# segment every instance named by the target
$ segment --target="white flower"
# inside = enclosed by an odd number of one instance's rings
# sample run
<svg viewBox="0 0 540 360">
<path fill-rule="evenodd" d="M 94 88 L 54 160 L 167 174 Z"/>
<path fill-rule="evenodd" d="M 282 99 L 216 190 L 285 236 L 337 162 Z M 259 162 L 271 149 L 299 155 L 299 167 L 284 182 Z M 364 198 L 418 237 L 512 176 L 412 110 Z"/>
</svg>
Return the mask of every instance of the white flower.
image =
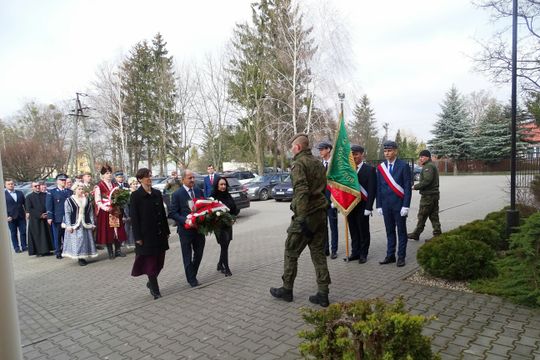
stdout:
<svg viewBox="0 0 540 360">
<path fill-rule="evenodd" d="M 217 217 L 221 216 L 222 212 L 221 211 L 217 211 L 219 212 L 216 212 L 216 216 L 219 216 Z"/>
</svg>

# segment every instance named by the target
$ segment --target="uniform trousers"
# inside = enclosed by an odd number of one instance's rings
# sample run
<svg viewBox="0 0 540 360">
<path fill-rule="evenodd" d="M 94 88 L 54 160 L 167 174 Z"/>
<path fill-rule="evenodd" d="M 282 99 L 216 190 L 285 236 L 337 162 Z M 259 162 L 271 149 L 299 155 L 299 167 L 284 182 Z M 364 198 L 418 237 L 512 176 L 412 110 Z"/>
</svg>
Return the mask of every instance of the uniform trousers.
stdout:
<svg viewBox="0 0 540 360">
<path fill-rule="evenodd" d="M 395 257 L 396 251 L 396 239 L 398 243 L 397 254 L 399 259 L 405 259 L 406 255 L 407 242 L 408 240 L 407 236 L 406 223 L 407 217 L 403 217 L 400 215 L 401 207 L 397 208 L 385 207 L 383 205 L 383 215 L 387 238 L 387 257 Z M 397 230 L 397 240 L 396 237 L 396 228 Z"/>
</svg>

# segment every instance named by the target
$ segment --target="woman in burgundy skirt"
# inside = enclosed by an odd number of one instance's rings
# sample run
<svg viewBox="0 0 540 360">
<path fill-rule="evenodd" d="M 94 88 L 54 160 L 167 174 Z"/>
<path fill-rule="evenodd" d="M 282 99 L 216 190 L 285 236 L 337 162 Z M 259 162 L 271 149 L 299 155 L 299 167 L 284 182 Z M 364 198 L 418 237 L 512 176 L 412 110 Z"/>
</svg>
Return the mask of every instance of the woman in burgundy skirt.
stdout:
<svg viewBox="0 0 540 360">
<path fill-rule="evenodd" d="M 168 240 L 170 233 L 161 192 L 152 188 L 151 171 L 146 168 L 142 168 L 137 171 L 136 177 L 142 186 L 131 194 L 129 211 L 132 224 L 132 229 L 135 241 L 135 250 L 136 256 L 131 275 L 134 276 L 147 275 L 148 279 L 147 286 L 155 300 L 161 297 L 157 278 L 164 265 L 165 256 L 165 252 L 169 249 Z"/>
</svg>

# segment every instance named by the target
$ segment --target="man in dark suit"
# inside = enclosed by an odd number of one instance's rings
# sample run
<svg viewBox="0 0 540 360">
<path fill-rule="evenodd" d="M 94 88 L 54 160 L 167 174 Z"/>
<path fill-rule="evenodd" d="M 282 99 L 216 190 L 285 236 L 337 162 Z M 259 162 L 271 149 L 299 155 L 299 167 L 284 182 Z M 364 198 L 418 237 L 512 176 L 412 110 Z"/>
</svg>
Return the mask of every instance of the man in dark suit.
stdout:
<svg viewBox="0 0 540 360">
<path fill-rule="evenodd" d="M 11 235 L 12 244 L 16 253 L 20 253 L 27 251 L 26 228 L 25 199 L 24 194 L 20 191 L 14 189 L 15 185 L 14 181 L 8 178 L 5 182 L 5 195 L 7 211 L 7 220 Z M 20 237 L 20 247 L 17 231 L 18 230 Z"/>
<path fill-rule="evenodd" d="M 46 200 L 47 220 L 52 229 L 53 243 L 55 250 L 56 259 L 62 259 L 62 247 L 65 230 L 61 226 L 65 212 L 64 207 L 66 199 L 70 197 L 73 193 L 71 190 L 66 188 L 66 181 L 68 178 L 66 174 L 58 174 L 56 177 L 57 187 L 51 190 L 47 195 Z"/>
<path fill-rule="evenodd" d="M 407 163 L 397 158 L 398 151 L 396 142 L 392 141 L 387 141 L 383 143 L 384 151 L 385 161 L 378 165 L 377 170 L 377 189 L 376 202 L 379 215 L 383 215 L 386 230 L 387 240 L 387 254 L 385 258 L 380 264 L 387 264 L 396 262 L 396 227 L 397 231 L 398 248 L 397 251 L 398 257 L 396 266 L 401 267 L 405 265 L 407 238 L 406 221 L 410 206 L 412 190 L 411 179 L 411 169 Z"/>
<path fill-rule="evenodd" d="M 337 210 L 330 201 L 331 196 L 330 192 L 327 187 L 325 191 L 326 198 L 327 198 L 331 205 L 327 210 L 327 219 L 331 235 L 330 238 L 327 233 L 326 237 L 325 252 L 327 256 L 330 255 L 331 259 L 337 258 L 338 242 L 338 223 Z M 331 157 L 332 146 L 329 142 L 323 141 L 317 145 L 317 147 L 325 169 L 328 169 Z"/>
<path fill-rule="evenodd" d="M 198 286 L 197 273 L 202 259 L 205 243 L 205 236 L 201 234 L 195 229 L 186 229 L 185 226 L 187 217 L 192 211 L 195 199 L 203 198 L 203 194 L 201 190 L 195 186 L 195 178 L 192 170 L 186 169 L 181 173 L 182 186 L 172 194 L 171 205 L 169 213 L 169 218 L 174 219 L 177 224 L 177 231 L 179 235 L 184 266 L 187 281 L 193 287 Z"/>
<path fill-rule="evenodd" d="M 375 168 L 368 164 L 364 163 L 364 148 L 359 145 L 351 145 L 351 150 L 357 169 L 358 178 L 361 188 L 361 201 L 351 212 L 347 217 L 349 224 L 349 228 L 351 236 L 351 243 L 352 251 L 347 261 L 359 260 L 361 264 L 366 263 L 370 244 L 370 235 L 369 220 L 372 213 L 373 205 L 376 194 L 376 186 L 377 178 Z"/>
<path fill-rule="evenodd" d="M 204 177 L 204 196 L 206 197 L 210 197 L 211 193 L 212 193 L 214 184 L 218 181 L 219 181 L 220 175 L 216 174 L 213 165 L 209 164 L 207 168 L 208 175 Z"/>
</svg>

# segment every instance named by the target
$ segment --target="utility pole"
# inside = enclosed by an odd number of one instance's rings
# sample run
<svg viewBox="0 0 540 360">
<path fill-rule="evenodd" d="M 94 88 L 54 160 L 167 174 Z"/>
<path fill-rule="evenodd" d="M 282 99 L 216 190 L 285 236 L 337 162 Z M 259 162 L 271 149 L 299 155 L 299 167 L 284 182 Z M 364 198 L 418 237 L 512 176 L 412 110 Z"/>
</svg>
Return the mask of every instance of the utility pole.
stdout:
<svg viewBox="0 0 540 360">
<path fill-rule="evenodd" d="M 74 117 L 74 121 L 73 136 L 70 148 L 69 158 L 68 165 L 68 175 L 73 176 L 77 174 L 77 164 L 78 142 L 78 133 L 79 119 L 84 119 L 88 117 L 87 115 L 84 115 L 84 110 L 88 110 L 88 107 L 83 107 L 80 98 L 84 96 L 88 96 L 87 94 L 76 92 L 76 109 L 72 110 L 74 112 L 69 115 Z M 86 121 L 83 121 L 84 126 L 86 129 Z"/>
</svg>

